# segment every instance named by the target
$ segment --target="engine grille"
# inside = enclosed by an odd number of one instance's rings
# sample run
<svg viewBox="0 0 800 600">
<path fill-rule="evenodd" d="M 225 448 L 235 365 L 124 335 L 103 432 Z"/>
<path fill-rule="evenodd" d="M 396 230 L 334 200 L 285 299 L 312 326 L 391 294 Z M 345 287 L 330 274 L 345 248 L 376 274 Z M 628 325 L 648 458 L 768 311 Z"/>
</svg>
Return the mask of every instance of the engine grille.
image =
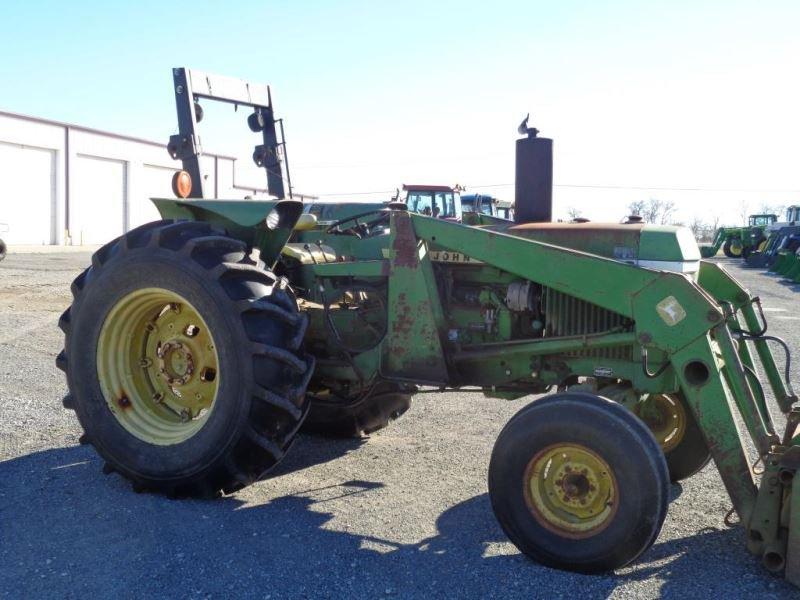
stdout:
<svg viewBox="0 0 800 600">
<path fill-rule="evenodd" d="M 545 334 L 549 337 L 556 337 L 580 335 L 604 332 L 618 327 L 632 324 L 631 320 L 624 316 L 579 299 L 545 287 L 543 291 L 543 310 L 545 318 Z M 568 356 L 631 360 L 631 347 L 617 347 L 613 348 L 586 350 L 569 353 Z"/>
</svg>

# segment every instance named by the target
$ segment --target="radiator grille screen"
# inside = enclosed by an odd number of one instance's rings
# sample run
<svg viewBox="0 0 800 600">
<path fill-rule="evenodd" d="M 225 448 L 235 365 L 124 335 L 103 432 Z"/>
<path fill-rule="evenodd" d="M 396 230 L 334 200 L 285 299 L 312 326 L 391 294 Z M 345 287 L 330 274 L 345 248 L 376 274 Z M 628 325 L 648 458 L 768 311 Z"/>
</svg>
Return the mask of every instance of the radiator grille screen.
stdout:
<svg viewBox="0 0 800 600">
<path fill-rule="evenodd" d="M 626 317 L 593 304 L 548 288 L 543 288 L 543 306 L 546 326 L 545 331 L 547 337 L 570 336 L 604 332 L 622 326 L 630 325 L 631 321 Z M 614 348 L 587 350 L 569 353 L 570 356 L 591 357 L 627 360 L 631 360 L 631 347 L 618 347 Z"/>
</svg>

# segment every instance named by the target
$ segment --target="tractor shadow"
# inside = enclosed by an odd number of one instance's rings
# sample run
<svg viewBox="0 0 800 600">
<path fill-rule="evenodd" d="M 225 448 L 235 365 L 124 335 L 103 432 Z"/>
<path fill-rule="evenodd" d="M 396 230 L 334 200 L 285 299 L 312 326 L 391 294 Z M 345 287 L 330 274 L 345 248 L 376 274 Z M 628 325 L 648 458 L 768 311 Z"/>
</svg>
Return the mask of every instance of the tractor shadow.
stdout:
<svg viewBox="0 0 800 600">
<path fill-rule="evenodd" d="M 778 280 L 778 283 L 784 286 L 789 288 L 795 292 L 800 291 L 800 283 L 796 282 L 791 279 L 782 278 Z"/>
<path fill-rule="evenodd" d="M 762 274 L 777 282 L 787 286 L 796 286 L 799 284 L 791 279 L 787 278 L 784 274 L 772 271 L 765 269 Z"/>
<path fill-rule="evenodd" d="M 368 438 L 336 438 L 313 434 L 301 434 L 295 438 L 290 450 L 285 457 L 270 473 L 266 480 L 294 473 L 293 472 L 332 461 L 350 452 L 355 451 L 368 442 Z"/>
<path fill-rule="evenodd" d="M 435 519 L 435 534 L 425 539 L 399 541 L 398 524 L 375 509 L 375 495 L 390 492 L 382 482 L 345 480 L 320 487 L 302 486 L 303 476 L 299 471 L 289 484 L 298 488 L 287 494 L 253 501 L 254 493 L 243 493 L 213 501 L 169 500 L 157 495 L 134 494 L 120 477 L 100 475 L 101 462 L 90 448 L 70 447 L 39 452 L 0 463 L 0 597 L 287 597 L 389 596 L 430 598 L 477 597 L 549 598 L 554 597 L 608 597 L 621 586 L 634 595 L 652 597 L 655 578 L 662 597 L 730 597 L 733 579 L 746 586 L 747 594 L 787 598 L 794 590 L 781 580 L 767 576 L 746 552 L 740 530 L 711 530 L 695 535 L 658 542 L 638 562 L 612 575 L 586 576 L 544 568 L 521 555 L 508 542 L 493 516 L 487 494 L 480 494 L 448 508 Z M 312 460 L 330 460 L 353 447 L 325 442 L 335 449 Z M 303 460 L 284 464 L 285 474 L 303 469 Z M 271 481 L 259 483 L 268 493 Z M 317 444 L 304 438 L 298 444 Z"/>
</svg>

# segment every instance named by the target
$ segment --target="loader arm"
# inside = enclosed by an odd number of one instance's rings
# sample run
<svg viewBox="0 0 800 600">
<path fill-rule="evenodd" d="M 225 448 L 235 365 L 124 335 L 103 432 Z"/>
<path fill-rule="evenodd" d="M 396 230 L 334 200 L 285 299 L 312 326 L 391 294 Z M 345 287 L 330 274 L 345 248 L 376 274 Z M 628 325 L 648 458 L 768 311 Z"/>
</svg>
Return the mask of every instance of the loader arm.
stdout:
<svg viewBox="0 0 800 600">
<path fill-rule="evenodd" d="M 415 233 L 420 240 L 463 253 L 514 274 L 599 305 L 631 318 L 635 322 L 636 342 L 643 348 L 657 349 L 666 353 L 671 366 L 705 433 L 708 444 L 738 513 L 744 521 L 752 514 L 756 496 L 756 489 L 731 406 L 737 406 L 761 455 L 778 441 L 764 423 L 738 355 L 731 351 L 733 346 L 722 309 L 710 295 L 691 279 L 679 274 L 640 268 L 617 261 L 569 249 L 478 228 L 469 228 L 411 214 Z"/>
<path fill-rule="evenodd" d="M 796 582 L 800 576 L 797 570 L 799 548 L 789 546 L 787 541 L 797 539 L 800 517 L 796 510 L 798 502 L 790 499 L 790 483 L 777 490 L 776 478 L 768 478 L 758 491 L 733 411 L 735 406 L 757 448 L 759 458 L 776 477 L 780 470 L 787 483 L 793 476 L 771 419 L 762 390 L 758 395 L 751 377 L 754 362 L 743 340 L 737 349 L 733 334 L 739 332 L 737 313 L 742 315 L 745 331 L 756 332 L 760 327 L 753 305 L 757 302 L 744 288 L 717 265 L 702 263 L 698 283 L 680 274 L 645 269 L 590 254 L 483 229 L 457 225 L 417 215 L 409 215 L 419 244 L 396 243 L 394 261 L 411 259 L 412 250 L 424 263 L 426 245 L 431 244 L 466 254 L 485 263 L 630 317 L 635 322 L 636 344 L 663 351 L 703 431 L 713 457 L 741 521 L 748 527 L 749 546 L 772 571 L 783 569 L 788 563 L 787 577 Z M 796 398 L 780 375 L 765 339 L 754 339 L 757 354 L 783 413 L 789 412 Z M 609 333 L 605 341 L 610 344 L 623 341 Z M 775 500 L 777 492 L 786 495 L 782 503 Z M 785 444 L 791 439 L 791 432 L 786 430 Z M 397 214 L 395 220 L 407 218 Z M 602 338 L 592 343 L 603 344 Z"/>
</svg>

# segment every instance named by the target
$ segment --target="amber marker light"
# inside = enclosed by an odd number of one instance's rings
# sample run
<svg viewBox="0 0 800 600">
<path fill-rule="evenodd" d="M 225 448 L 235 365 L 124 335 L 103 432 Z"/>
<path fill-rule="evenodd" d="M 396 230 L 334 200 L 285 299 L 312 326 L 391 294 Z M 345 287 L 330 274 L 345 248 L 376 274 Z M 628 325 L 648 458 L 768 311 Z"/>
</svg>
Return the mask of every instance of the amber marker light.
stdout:
<svg viewBox="0 0 800 600">
<path fill-rule="evenodd" d="M 182 170 L 174 173 L 172 180 L 172 190 L 176 197 L 182 198 L 186 198 L 190 195 L 192 188 L 192 184 L 191 177 L 188 172 Z"/>
</svg>

